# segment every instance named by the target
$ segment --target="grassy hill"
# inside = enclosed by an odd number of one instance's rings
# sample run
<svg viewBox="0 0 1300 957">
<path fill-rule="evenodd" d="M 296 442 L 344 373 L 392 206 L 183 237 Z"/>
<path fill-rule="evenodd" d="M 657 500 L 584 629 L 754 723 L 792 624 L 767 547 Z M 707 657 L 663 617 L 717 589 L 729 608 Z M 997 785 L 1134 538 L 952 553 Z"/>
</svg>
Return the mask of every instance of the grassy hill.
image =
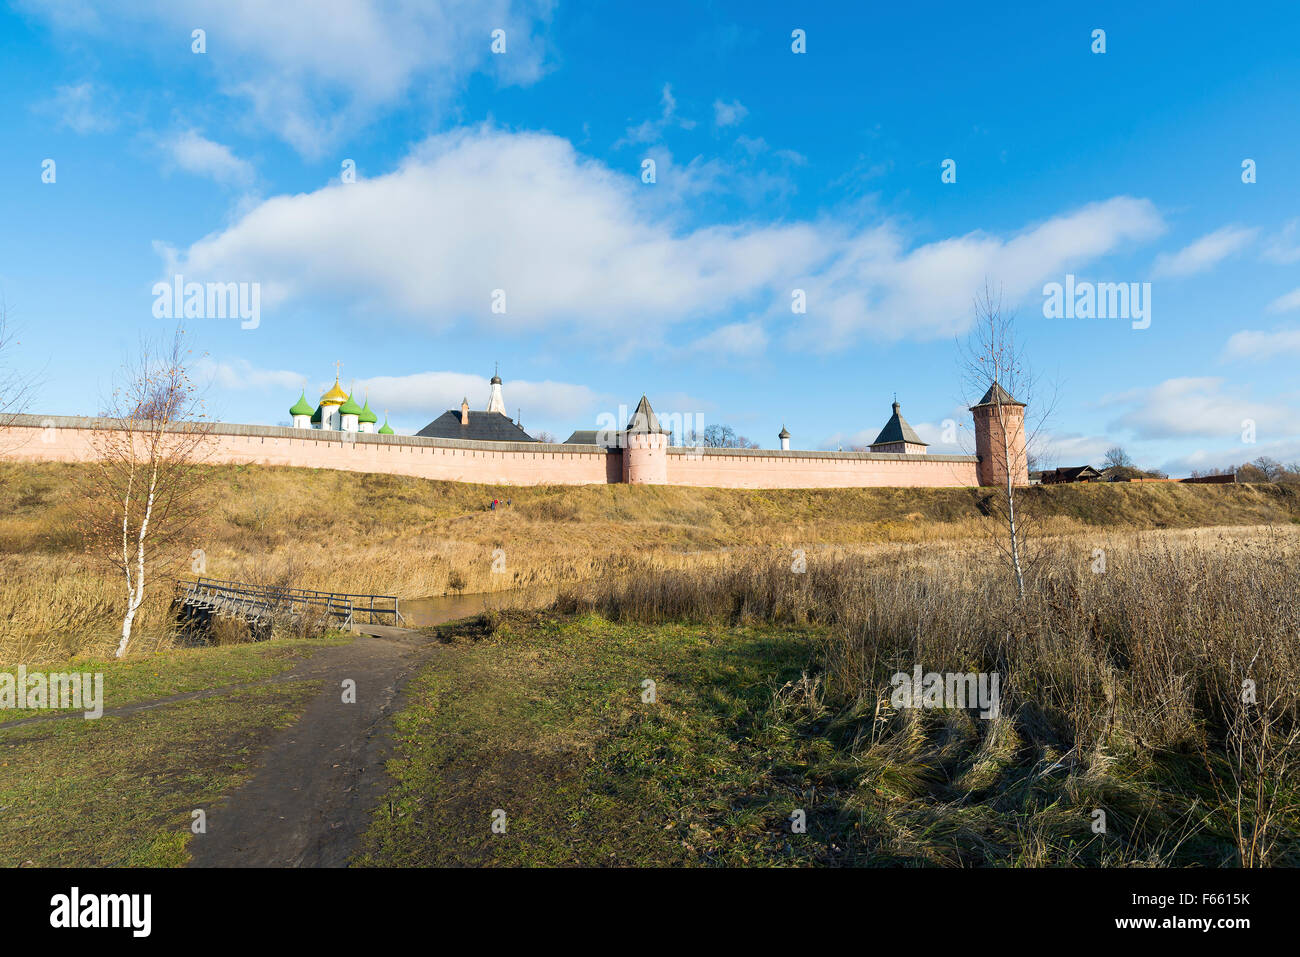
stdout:
<svg viewBox="0 0 1300 957">
<path fill-rule="evenodd" d="M 473 592 L 594 578 L 617 570 L 631 557 L 676 565 L 740 549 L 852 547 L 979 538 L 987 524 L 979 506 L 992 492 L 980 489 L 735 490 L 645 486 L 509 487 L 441 482 L 389 475 L 257 466 L 211 467 L 205 522 L 192 531 L 192 547 L 202 551 L 206 573 L 214 577 L 347 591 L 393 593 L 408 599 L 459 590 Z M 53 643 L 42 655 L 72 652 L 89 631 L 109 642 L 119 586 L 87 559 L 76 529 L 78 501 L 71 481 L 74 465 L 5 463 L 0 468 L 5 505 L 0 520 L 0 657 L 20 638 Z M 1287 524 L 1300 520 L 1300 496 L 1294 488 L 1266 485 L 1113 485 L 1042 486 L 1025 491 L 1047 534 L 1068 534 L 1100 528 L 1120 530 Z M 191 551 L 178 555 L 177 574 L 190 575 Z M 511 503 L 494 511 L 487 507 L 493 498 Z M 493 572 L 494 555 L 504 558 L 504 571 Z M 146 613 L 146 624 L 162 609 L 157 602 Z"/>
<path fill-rule="evenodd" d="M 358 864 L 872 864 L 1295 865 L 1300 827 L 1296 724 L 1300 661 L 1295 644 L 1300 508 L 1295 490 L 1276 486 L 1091 485 L 1029 488 L 1024 501 L 1046 533 L 1022 599 L 985 537 L 983 489 L 759 491 L 643 487 L 499 488 L 374 475 L 256 467 L 212 468 L 204 523 L 192 531 L 212 576 L 419 595 L 583 580 L 544 611 L 494 613 L 442 628 L 395 721 L 394 786 L 376 807 Z M 228 796 L 275 733 L 301 714 L 318 685 L 280 680 L 285 643 L 171 651 L 161 615 L 170 591 L 161 582 L 128 658 L 111 662 L 121 587 L 82 553 L 71 465 L 0 466 L 7 506 L 0 514 L 0 662 L 79 661 L 109 675 L 110 705 L 211 686 L 212 694 L 96 721 L 21 725 L 3 732 L 23 774 L 0 774 L 0 802 L 19 808 L 19 839 L 0 843 L 0 859 L 13 860 L 34 840 L 46 849 L 33 863 L 182 863 L 188 810 Z M 999 713 L 978 718 L 962 707 L 919 708 L 893 701 L 894 674 L 926 671 L 1001 675 Z M 81 826 L 94 806 L 113 839 L 86 843 Z M 509 808 L 509 833 L 494 836 L 487 824 L 494 808 Z M 154 810 L 124 823 L 114 809 L 143 802 Z M 793 575 L 790 549 L 807 549 L 807 567 Z M 1248 708 L 1241 692 L 1248 678 L 1262 693 Z M 292 646 L 294 656 L 329 646 L 315 641 Z M 806 833 L 791 829 L 793 812 L 806 811 Z M 656 699 L 642 698 L 646 677 L 655 681 Z M 189 573 L 188 542 L 176 572 Z"/>
</svg>

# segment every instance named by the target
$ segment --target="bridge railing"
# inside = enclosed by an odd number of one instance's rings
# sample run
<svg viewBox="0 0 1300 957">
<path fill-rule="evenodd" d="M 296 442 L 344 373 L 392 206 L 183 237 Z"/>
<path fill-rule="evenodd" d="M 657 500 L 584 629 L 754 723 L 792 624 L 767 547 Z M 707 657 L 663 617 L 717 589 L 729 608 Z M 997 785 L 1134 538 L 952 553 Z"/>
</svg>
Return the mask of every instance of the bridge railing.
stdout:
<svg viewBox="0 0 1300 957">
<path fill-rule="evenodd" d="M 233 606 L 242 606 L 249 610 L 259 605 L 269 611 L 283 610 L 288 612 L 309 611 L 351 624 L 359 618 L 367 623 L 400 625 L 404 620 L 400 612 L 399 600 L 396 596 L 329 592 L 285 586 L 261 586 L 238 582 L 201 577 L 196 580 L 179 580 L 178 586 L 185 589 L 190 597 L 210 600 Z"/>
</svg>

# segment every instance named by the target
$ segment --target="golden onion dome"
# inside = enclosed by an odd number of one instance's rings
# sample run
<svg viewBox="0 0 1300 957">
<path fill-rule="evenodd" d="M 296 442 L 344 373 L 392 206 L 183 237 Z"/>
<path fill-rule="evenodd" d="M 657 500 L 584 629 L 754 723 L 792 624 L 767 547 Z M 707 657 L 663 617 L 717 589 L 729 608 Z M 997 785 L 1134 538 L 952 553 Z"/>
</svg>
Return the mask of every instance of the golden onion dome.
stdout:
<svg viewBox="0 0 1300 957">
<path fill-rule="evenodd" d="M 350 399 L 348 393 L 343 390 L 337 378 L 332 388 L 321 396 L 320 401 L 321 405 L 341 405 Z"/>
</svg>

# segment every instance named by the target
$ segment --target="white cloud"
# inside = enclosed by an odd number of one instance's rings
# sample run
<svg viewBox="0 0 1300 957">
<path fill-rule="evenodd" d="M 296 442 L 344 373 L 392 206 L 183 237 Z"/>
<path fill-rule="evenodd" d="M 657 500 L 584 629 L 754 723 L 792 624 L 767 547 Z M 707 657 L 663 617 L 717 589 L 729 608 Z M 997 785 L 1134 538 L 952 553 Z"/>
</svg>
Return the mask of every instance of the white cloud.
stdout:
<svg viewBox="0 0 1300 957">
<path fill-rule="evenodd" d="M 247 360 L 217 361 L 205 356 L 194 362 L 194 372 L 197 379 L 226 390 L 272 390 L 297 391 L 306 388 L 307 376 L 292 371 L 263 369 L 254 366 Z"/>
<path fill-rule="evenodd" d="M 1300 355 L 1300 329 L 1280 329 L 1268 332 L 1247 330 L 1236 333 L 1230 337 L 1226 345 L 1225 354 L 1228 358 L 1271 358 L 1292 354 Z"/>
<path fill-rule="evenodd" d="M 661 91 L 661 113 L 657 119 L 648 119 L 626 129 L 625 135 L 615 143 L 613 148 L 618 149 L 626 145 L 649 144 L 658 142 L 667 128 L 674 126 L 689 130 L 697 126 L 694 120 L 677 117 L 677 99 L 672 95 L 671 84 L 665 83 Z"/>
<path fill-rule="evenodd" d="M 544 72 L 545 52 L 536 28 L 549 17 L 554 0 L 329 0 L 306 9 L 294 4 L 220 0 L 23 0 L 22 6 L 62 30 L 158 49 L 189 43 L 192 29 L 206 30 L 208 72 L 220 78 L 223 92 L 252 106 L 252 117 L 307 155 L 318 156 L 344 134 L 371 121 L 377 111 L 405 99 L 414 91 L 429 96 L 435 106 L 443 105 L 478 71 L 490 72 L 505 84 L 529 84 Z M 489 49 L 493 29 L 506 30 L 506 53 L 495 56 Z"/>
<path fill-rule="evenodd" d="M 692 352 L 712 356 L 724 355 L 741 356 L 754 356 L 763 353 L 768 343 L 768 337 L 761 324 L 754 322 L 742 322 L 724 325 L 696 340 L 688 349 Z"/>
<path fill-rule="evenodd" d="M 329 296 L 412 317 L 437 330 L 459 322 L 494 331 L 548 327 L 583 332 L 582 343 L 598 355 L 629 346 L 629 326 L 654 339 L 673 323 L 749 314 L 749 321 L 782 321 L 798 349 L 834 349 L 861 337 L 930 339 L 963 333 L 971 322 L 971 297 L 987 278 L 1002 284 L 1010 301 L 1042 287 L 1040 283 L 1133 241 L 1151 238 L 1164 228 L 1150 201 L 1120 196 L 1057 216 L 1006 238 L 978 232 L 909 248 L 905 235 L 890 222 L 863 228 L 828 217 L 814 222 L 717 224 L 685 228 L 690 202 L 664 205 L 637 178 L 579 155 L 565 139 L 542 133 L 507 133 L 482 126 L 428 139 L 392 173 L 263 201 L 226 230 L 207 236 L 182 252 L 166 251 L 169 266 L 196 280 L 240 276 L 261 281 L 264 312 L 286 299 Z M 791 289 L 808 291 L 808 315 L 791 315 Z M 506 293 L 506 313 L 491 313 L 493 290 Z"/>
<path fill-rule="evenodd" d="M 181 169 L 194 174 L 208 177 L 222 184 L 241 186 L 249 185 L 255 179 L 255 172 L 251 164 L 235 156 L 229 148 L 211 140 L 194 130 L 188 130 L 176 134 L 162 141 L 161 145 L 170 162 Z"/>
<path fill-rule="evenodd" d="M 1258 429 L 1271 428 L 1285 430 L 1290 434 L 1296 432 L 1298 419 L 1296 413 L 1279 405 L 1269 405 L 1248 400 L 1223 388 L 1224 379 L 1209 377 L 1182 377 L 1169 379 L 1153 387 L 1134 390 L 1102 398 L 1102 405 L 1129 406 L 1110 424 L 1110 428 L 1131 430 L 1140 439 L 1159 439 L 1192 436 L 1229 436 L 1242 434 L 1245 420 L 1252 420 Z"/>
<path fill-rule="evenodd" d="M 1278 234 L 1270 238 L 1263 252 L 1263 258 L 1269 262 L 1286 265 L 1300 262 L 1300 239 L 1297 235 L 1300 230 L 1300 219 L 1292 219 L 1285 224 Z"/>
<path fill-rule="evenodd" d="M 1300 309 L 1300 287 L 1279 297 L 1268 304 L 1266 311 L 1272 313 L 1286 312 Z"/>
<path fill-rule="evenodd" d="M 1229 256 L 1238 252 L 1254 240 L 1258 230 L 1234 226 L 1228 226 L 1206 235 L 1175 253 L 1166 253 L 1158 255 L 1151 270 L 1154 278 L 1181 278 L 1201 272 L 1217 264 Z"/>
<path fill-rule="evenodd" d="M 1036 457 L 1039 468 L 1069 467 L 1088 464 L 1099 467 L 1108 449 L 1120 443 L 1109 437 L 1072 433 L 1062 434 L 1047 433 L 1037 436 L 1031 451 Z"/>
<path fill-rule="evenodd" d="M 1165 224 L 1149 200 L 1118 197 L 1060 215 L 1006 238 L 977 232 L 908 249 L 905 237 L 890 223 L 858 232 L 836 231 L 833 253 L 821 271 L 793 283 L 807 291 L 808 315 L 790 337 L 791 346 L 806 342 L 823 351 L 840 349 L 865 332 L 882 339 L 933 339 L 963 334 L 971 324 L 973 294 L 988 281 L 1001 286 L 1009 304 L 1039 290 L 1046 279 L 1074 271 L 1128 242 L 1148 240 L 1162 232 Z"/>
<path fill-rule="evenodd" d="M 368 396 L 372 408 L 406 414 L 424 414 L 431 420 L 449 409 L 458 408 L 463 398 L 468 398 L 471 408 L 477 411 L 486 408 L 491 387 L 489 377 L 448 371 L 430 371 L 411 375 L 377 377 L 357 380 L 353 391 L 360 396 Z M 530 421 L 575 420 L 602 403 L 602 397 L 587 386 L 546 380 L 537 382 L 505 379 L 503 393 L 507 408 L 513 418 L 516 409 L 522 409 L 526 428 Z"/>
<path fill-rule="evenodd" d="M 110 108 L 104 101 L 104 95 L 90 82 L 57 87 L 53 98 L 40 105 L 39 110 L 57 114 L 60 124 L 82 135 L 107 132 L 115 128 L 117 121 Z"/>
<path fill-rule="evenodd" d="M 733 100 L 730 104 L 718 99 L 713 103 L 716 127 L 722 128 L 739 124 L 748 114 L 748 109 L 741 104 L 739 100 Z"/>
</svg>

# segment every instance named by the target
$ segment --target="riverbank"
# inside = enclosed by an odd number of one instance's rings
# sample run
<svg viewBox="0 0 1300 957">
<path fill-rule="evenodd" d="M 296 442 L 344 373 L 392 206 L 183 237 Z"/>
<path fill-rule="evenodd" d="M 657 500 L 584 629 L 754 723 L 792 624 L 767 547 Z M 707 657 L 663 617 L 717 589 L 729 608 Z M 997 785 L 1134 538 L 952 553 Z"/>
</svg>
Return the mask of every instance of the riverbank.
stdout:
<svg viewBox="0 0 1300 957">
<path fill-rule="evenodd" d="M 743 551 L 852 549 L 927 543 L 970 542 L 988 546 L 981 504 L 990 491 L 977 489 L 857 489 L 814 491 L 755 491 L 639 486 L 507 488 L 421 480 L 394 476 L 252 466 L 211 468 L 204 522 L 194 528 L 192 546 L 176 556 L 175 575 L 193 575 L 196 561 L 208 577 L 359 593 L 396 594 L 403 599 L 530 588 L 618 575 L 631 559 L 669 568 L 719 560 Z M 0 661 L 50 661 L 76 654 L 109 655 L 116 644 L 123 588 L 106 568 L 89 563 L 76 529 L 78 509 L 70 465 L 0 463 L 6 506 L 0 513 Z M 1054 486 L 1026 490 L 1046 535 L 1235 525 L 1289 525 L 1300 517 L 1300 497 L 1284 486 L 1191 486 L 1162 484 Z M 163 613 L 171 592 L 155 587 L 137 625 L 134 648 L 144 654 L 168 645 Z M 508 504 L 490 510 L 493 498 Z"/>
</svg>

